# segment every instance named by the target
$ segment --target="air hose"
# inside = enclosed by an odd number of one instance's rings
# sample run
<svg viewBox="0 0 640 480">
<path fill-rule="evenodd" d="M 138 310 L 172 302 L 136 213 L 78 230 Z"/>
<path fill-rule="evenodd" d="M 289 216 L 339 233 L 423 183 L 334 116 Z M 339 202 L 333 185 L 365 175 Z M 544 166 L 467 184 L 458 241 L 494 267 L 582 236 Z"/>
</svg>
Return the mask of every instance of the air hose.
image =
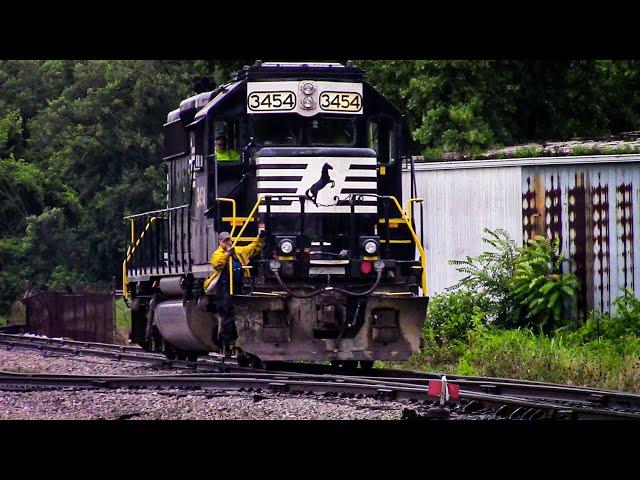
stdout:
<svg viewBox="0 0 640 480">
<path fill-rule="evenodd" d="M 376 266 L 377 277 L 371 288 L 363 292 L 355 292 L 337 287 L 332 287 L 330 286 L 315 290 L 309 293 L 305 294 L 294 293 L 289 287 L 285 285 L 280 276 L 278 270 L 280 266 L 279 261 L 276 265 L 271 265 L 271 269 L 279 284 L 287 293 L 296 298 L 309 298 L 317 295 L 323 292 L 332 291 L 334 290 L 350 296 L 364 296 L 368 295 L 377 289 L 382 276 L 384 265 L 380 266 Z"/>
</svg>

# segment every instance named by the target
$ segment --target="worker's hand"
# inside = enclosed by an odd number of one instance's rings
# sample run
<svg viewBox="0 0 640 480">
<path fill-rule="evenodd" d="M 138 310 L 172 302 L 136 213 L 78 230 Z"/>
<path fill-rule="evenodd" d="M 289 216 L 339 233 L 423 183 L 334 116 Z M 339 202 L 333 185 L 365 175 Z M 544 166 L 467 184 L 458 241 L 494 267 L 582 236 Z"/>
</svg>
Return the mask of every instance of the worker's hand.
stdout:
<svg viewBox="0 0 640 480">
<path fill-rule="evenodd" d="M 266 232 L 265 230 L 261 230 L 258 235 L 258 236 L 260 239 L 264 239 L 266 236 Z"/>
<path fill-rule="evenodd" d="M 230 247 L 227 251 L 227 253 L 229 256 L 233 256 L 235 253 L 235 249 L 234 247 Z"/>
</svg>

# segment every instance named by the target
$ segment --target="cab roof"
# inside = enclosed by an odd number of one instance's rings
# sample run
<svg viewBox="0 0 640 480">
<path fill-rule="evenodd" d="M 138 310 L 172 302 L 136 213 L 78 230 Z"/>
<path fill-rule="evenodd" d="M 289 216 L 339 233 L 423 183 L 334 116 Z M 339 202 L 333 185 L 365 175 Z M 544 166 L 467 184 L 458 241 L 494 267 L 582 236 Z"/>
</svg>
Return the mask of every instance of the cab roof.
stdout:
<svg viewBox="0 0 640 480">
<path fill-rule="evenodd" d="M 363 81 L 364 73 L 362 69 L 351 66 L 350 61 L 347 66 L 337 63 L 299 62 L 270 62 L 264 63 L 257 61 L 253 66 L 246 66 L 235 75 L 237 80 L 255 81 L 279 79 L 298 79 L 302 80 L 307 79 L 322 80 L 359 82 Z"/>
</svg>

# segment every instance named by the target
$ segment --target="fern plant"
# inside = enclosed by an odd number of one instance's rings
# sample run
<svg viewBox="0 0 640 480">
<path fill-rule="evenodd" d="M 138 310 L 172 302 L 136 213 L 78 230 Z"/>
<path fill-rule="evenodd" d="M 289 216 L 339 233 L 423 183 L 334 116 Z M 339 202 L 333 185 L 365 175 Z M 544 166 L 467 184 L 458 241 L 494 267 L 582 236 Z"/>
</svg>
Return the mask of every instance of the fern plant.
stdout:
<svg viewBox="0 0 640 480">
<path fill-rule="evenodd" d="M 514 263 L 514 274 L 508 284 L 514 299 L 520 307 L 520 325 L 538 328 L 542 332 L 547 332 L 564 324 L 570 317 L 572 311 L 575 307 L 575 296 L 580 285 L 575 275 L 571 273 L 562 273 L 562 264 L 568 260 L 559 252 L 559 239 L 550 240 L 539 236 L 529 240 L 527 246 L 521 249 Z"/>
<path fill-rule="evenodd" d="M 538 237 L 531 239 L 525 247 L 519 248 L 506 231 L 499 229 L 494 231 L 485 228 L 483 242 L 492 248 L 476 257 L 467 256 L 465 260 L 450 260 L 449 263 L 466 276 L 451 289 L 469 291 L 480 299 L 488 318 L 494 321 L 496 325 L 504 327 L 533 327 L 543 332 L 547 332 L 562 325 L 570 318 L 575 305 L 575 294 L 579 287 L 578 279 L 571 273 L 562 273 L 562 264 L 568 260 L 559 252 L 559 241 Z"/>
</svg>

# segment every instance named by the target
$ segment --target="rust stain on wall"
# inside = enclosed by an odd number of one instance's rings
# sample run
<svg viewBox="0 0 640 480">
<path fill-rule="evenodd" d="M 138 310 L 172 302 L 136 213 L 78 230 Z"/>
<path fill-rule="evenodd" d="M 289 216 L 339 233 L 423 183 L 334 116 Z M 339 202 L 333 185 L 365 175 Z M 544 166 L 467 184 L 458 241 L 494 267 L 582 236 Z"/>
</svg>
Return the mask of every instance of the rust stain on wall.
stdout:
<svg viewBox="0 0 640 480">
<path fill-rule="evenodd" d="M 539 174 L 535 173 L 532 177 L 527 177 L 527 190 L 522 194 L 523 206 L 523 244 L 527 244 L 528 240 L 538 235 L 544 235 L 544 216 L 545 212 L 544 193 L 544 183 Z"/>
<path fill-rule="evenodd" d="M 545 189 L 545 234 L 548 239 L 558 239 L 562 246 L 562 221 L 561 192 L 559 176 L 552 175 L 551 178 L 551 184 L 549 189 Z"/>
<path fill-rule="evenodd" d="M 607 183 L 602 186 L 599 173 L 598 184 L 592 190 L 592 202 L 593 208 L 592 212 L 594 237 L 593 241 L 595 280 L 596 299 L 599 303 L 599 307 L 600 311 L 609 311 L 610 303 L 610 271 L 609 267 L 610 263 L 609 252 L 609 189 Z"/>
<path fill-rule="evenodd" d="M 620 265 L 624 282 L 624 287 L 633 290 L 634 286 L 633 278 L 634 280 L 633 229 L 633 213 L 632 194 L 633 188 L 631 183 L 619 185 L 616 190 L 617 214 L 618 234 L 617 238 L 620 255 Z"/>
<path fill-rule="evenodd" d="M 578 310 L 585 319 L 588 311 L 593 308 L 593 284 L 592 277 L 587 274 L 592 269 L 593 263 L 592 249 L 586 247 L 592 244 L 591 240 L 592 236 L 586 221 L 592 216 L 587 212 L 591 210 L 591 200 L 587 193 L 584 172 L 575 172 L 575 187 L 568 189 L 569 200 L 568 205 L 569 249 L 569 254 L 572 260 L 572 268 L 581 286 L 577 296 L 577 304 Z"/>
</svg>

